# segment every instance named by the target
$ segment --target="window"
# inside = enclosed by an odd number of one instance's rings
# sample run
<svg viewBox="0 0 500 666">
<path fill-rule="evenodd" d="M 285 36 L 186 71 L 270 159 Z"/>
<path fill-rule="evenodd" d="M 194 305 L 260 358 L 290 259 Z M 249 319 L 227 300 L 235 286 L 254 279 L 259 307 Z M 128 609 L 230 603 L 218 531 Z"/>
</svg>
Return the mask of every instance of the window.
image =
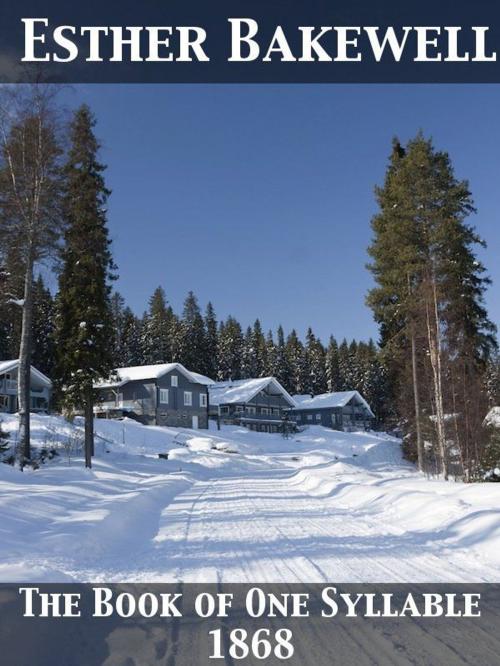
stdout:
<svg viewBox="0 0 500 666">
<path fill-rule="evenodd" d="M 201 393 L 199 397 L 200 405 L 200 407 L 206 407 L 207 405 L 207 396 L 205 393 Z"/>
<path fill-rule="evenodd" d="M 172 375 L 171 378 L 171 386 L 174 387 L 178 387 L 178 376 L 176 375 Z"/>
<path fill-rule="evenodd" d="M 269 413 L 269 409 L 266 407 L 262 407 L 261 410 L 261 414 L 264 415 L 268 415 Z"/>
<path fill-rule="evenodd" d="M 192 406 L 192 392 L 188 391 L 184 391 L 184 406 Z"/>
<path fill-rule="evenodd" d="M 307 416 L 307 420 L 310 421 L 312 421 L 312 414 L 308 414 Z"/>
<path fill-rule="evenodd" d="M 254 406 L 247 406 L 247 413 L 250 414 L 256 414 L 256 407 Z"/>
<path fill-rule="evenodd" d="M 2 408 L 7 409 L 9 405 L 8 402 L 8 397 L 6 396 L 0 396 L 0 408 Z"/>
<path fill-rule="evenodd" d="M 118 407 L 122 407 L 123 405 L 123 393 L 117 393 L 116 396 L 116 406 Z"/>
<path fill-rule="evenodd" d="M 316 416 L 316 421 L 320 421 L 321 419 L 321 414 L 317 413 Z"/>
<path fill-rule="evenodd" d="M 221 406 L 223 407 L 220 407 L 220 413 L 223 414 L 228 414 L 229 412 L 229 407 L 225 406 Z"/>
<path fill-rule="evenodd" d="M 237 405 L 235 408 L 235 412 L 238 413 L 243 413 L 244 411 L 244 407 L 240 405 Z"/>
<path fill-rule="evenodd" d="M 13 379 L 11 374 L 6 372 L 5 377 L 5 385 L 7 390 L 16 390 L 17 388 L 17 383 L 16 379 Z"/>
<path fill-rule="evenodd" d="M 160 403 L 163 404 L 168 404 L 169 400 L 169 390 L 167 389 L 160 389 Z"/>
</svg>

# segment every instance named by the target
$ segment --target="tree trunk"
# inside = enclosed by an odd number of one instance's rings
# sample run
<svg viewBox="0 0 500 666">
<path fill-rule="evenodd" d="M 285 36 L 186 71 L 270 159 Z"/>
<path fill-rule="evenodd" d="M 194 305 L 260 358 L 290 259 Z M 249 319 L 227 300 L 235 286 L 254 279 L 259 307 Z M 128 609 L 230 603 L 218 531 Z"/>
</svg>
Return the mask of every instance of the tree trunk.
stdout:
<svg viewBox="0 0 500 666">
<path fill-rule="evenodd" d="M 22 324 L 19 357 L 18 380 L 19 439 L 20 447 L 20 463 L 21 469 L 27 460 L 31 459 L 30 430 L 31 368 L 33 297 L 33 260 L 31 250 L 28 257 L 25 275 L 22 314 Z"/>
<path fill-rule="evenodd" d="M 94 426 L 93 419 L 94 421 L 93 404 L 93 394 L 92 389 L 89 389 L 86 394 L 85 409 L 85 435 L 84 439 L 85 443 L 85 467 L 90 468 L 92 467 L 92 457 L 94 454 Z"/>
<path fill-rule="evenodd" d="M 441 460 L 441 472 L 446 480 L 448 476 L 446 453 L 446 439 L 444 413 L 443 402 L 441 356 L 441 345 L 439 325 L 439 319 L 436 288 L 435 281 L 432 279 L 432 292 L 434 321 L 431 325 L 431 319 L 429 303 L 426 304 L 426 313 L 429 353 L 433 377 L 433 387 L 435 406 L 436 431 L 437 435 L 439 453 Z"/>
<path fill-rule="evenodd" d="M 414 404 L 416 429 L 417 445 L 418 467 L 420 471 L 424 471 L 424 450 L 421 431 L 420 403 L 418 379 L 415 335 L 412 329 L 411 338 L 412 375 L 413 386 Z"/>
<path fill-rule="evenodd" d="M 421 426 L 420 401 L 418 378 L 415 330 L 414 322 L 410 320 L 410 336 L 411 352 L 412 374 L 413 393 L 414 399 L 415 423 L 417 442 L 417 449 L 418 467 L 420 471 L 424 471 L 424 448 L 422 439 Z M 411 298 L 412 294 L 410 274 L 407 273 L 408 296 Z"/>
</svg>

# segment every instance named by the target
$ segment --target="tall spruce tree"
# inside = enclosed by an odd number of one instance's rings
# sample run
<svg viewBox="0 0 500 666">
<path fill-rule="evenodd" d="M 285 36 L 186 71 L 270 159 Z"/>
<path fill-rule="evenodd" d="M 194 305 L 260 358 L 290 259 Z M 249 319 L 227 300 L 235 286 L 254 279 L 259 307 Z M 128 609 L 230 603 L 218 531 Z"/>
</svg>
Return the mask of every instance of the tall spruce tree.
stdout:
<svg viewBox="0 0 500 666">
<path fill-rule="evenodd" d="M 185 335 L 185 328 L 180 318 L 175 314 L 173 314 L 170 325 L 170 339 L 171 361 L 176 362 L 185 363 L 185 346 L 186 342 Z"/>
<path fill-rule="evenodd" d="M 126 306 L 125 304 L 125 300 L 119 292 L 116 291 L 111 295 L 110 302 L 111 315 L 113 323 L 114 337 L 113 349 L 114 347 L 113 359 L 113 363 L 116 368 L 121 366 L 119 357 L 123 342 L 123 337 L 124 315 Z"/>
<path fill-rule="evenodd" d="M 263 377 L 266 375 L 267 363 L 267 352 L 266 341 L 262 329 L 261 323 L 259 319 L 256 319 L 254 323 L 251 336 L 251 340 L 253 359 L 253 367 L 251 377 Z"/>
<path fill-rule="evenodd" d="M 287 338 L 286 345 L 286 352 L 287 362 L 290 372 L 288 383 L 285 387 L 290 394 L 302 394 L 306 391 L 307 377 L 307 373 L 305 359 L 304 347 L 296 332 L 293 328 Z"/>
<path fill-rule="evenodd" d="M 266 362 L 264 373 L 267 376 L 272 376 L 277 378 L 280 373 L 278 364 L 279 360 L 277 347 L 275 343 L 272 330 L 269 330 L 266 339 L 266 352 L 265 356 Z"/>
<path fill-rule="evenodd" d="M 205 325 L 206 352 L 207 356 L 206 361 L 206 372 L 208 377 L 213 378 L 217 377 L 217 362 L 218 335 L 217 320 L 215 311 L 211 302 L 208 302 L 205 313 L 204 323 Z"/>
<path fill-rule="evenodd" d="M 325 358 L 327 387 L 328 392 L 334 392 L 340 390 L 339 350 L 337 342 L 333 336 L 330 336 L 329 342 L 326 353 L 326 360 Z"/>
<path fill-rule="evenodd" d="M 98 160 L 99 144 L 94 134 L 95 121 L 89 107 L 83 104 L 75 113 L 71 126 L 71 143 L 66 170 L 65 214 L 67 222 L 63 255 L 63 265 L 59 278 L 57 333 L 58 369 L 57 375 L 63 392 L 63 401 L 70 408 L 84 407 L 85 421 L 85 465 L 90 468 L 94 447 L 93 415 L 94 399 L 93 382 L 110 375 L 113 369 L 113 326 L 111 308 L 111 281 L 114 277 L 115 267 L 112 258 L 106 222 L 106 204 L 109 194 L 103 176 L 104 166 Z"/>
<path fill-rule="evenodd" d="M 171 361 L 172 354 L 171 347 L 171 338 L 173 318 L 174 317 L 172 308 L 168 305 L 164 289 L 160 286 L 155 289 L 150 299 L 148 311 L 144 326 L 143 334 L 145 361 L 148 364 L 166 363 Z"/>
<path fill-rule="evenodd" d="M 196 296 L 191 290 L 185 299 L 181 324 L 183 333 L 182 340 L 183 345 L 182 358 L 182 363 L 190 370 L 204 374 L 207 374 L 207 366 L 208 356 L 204 322 Z"/>
<path fill-rule="evenodd" d="M 305 358 L 306 370 L 305 388 L 306 393 L 316 395 L 326 392 L 326 361 L 324 348 L 320 340 L 316 338 L 311 328 L 309 327 L 306 334 Z"/>
<path fill-rule="evenodd" d="M 248 326 L 243 337 L 242 345 L 241 366 L 241 377 L 245 379 L 249 378 L 256 377 L 257 367 L 253 344 L 253 334 L 252 327 Z"/>
<path fill-rule="evenodd" d="M 45 285 L 41 274 L 36 280 L 33 289 L 33 321 L 32 362 L 34 366 L 42 372 L 50 377 L 53 373 L 55 360 L 55 342 L 54 338 L 55 324 L 55 305 L 54 300 L 50 291 Z"/>
<path fill-rule="evenodd" d="M 120 335 L 120 340 L 114 355 L 114 367 L 127 367 L 140 365 L 146 363 L 146 357 L 143 348 L 142 324 L 129 307 L 125 307 L 121 318 L 122 320 Z"/>
<path fill-rule="evenodd" d="M 275 358 L 275 370 L 274 375 L 283 386 L 285 387 L 290 385 L 290 369 L 286 352 L 286 348 L 285 337 L 283 327 L 279 324 L 277 331 L 276 349 Z"/>
<path fill-rule="evenodd" d="M 389 375 L 395 384 L 393 394 L 397 397 L 399 414 L 415 444 L 420 469 L 424 466 L 423 438 L 433 442 L 439 470 L 447 476 L 448 441 L 453 440 L 461 453 L 461 460 L 466 476 L 477 462 L 480 418 L 472 419 L 472 414 L 480 415 L 485 408 L 479 404 L 484 362 L 494 346 L 494 328 L 488 319 L 483 300 L 488 281 L 484 276 L 484 269 L 475 256 L 475 248 L 482 242 L 465 220 L 475 210 L 467 182 L 456 180 L 448 154 L 434 150 L 431 142 L 419 135 L 403 147 L 395 140 L 384 186 L 376 190 L 379 211 L 372 221 L 374 239 L 369 249 L 372 260 L 370 267 L 377 285 L 368 295 L 368 302 L 380 327 L 381 345 L 389 366 Z M 470 395 L 474 395 L 474 406 L 468 404 Z M 465 430 L 458 426 L 461 421 L 468 424 Z"/>
<path fill-rule="evenodd" d="M 218 342 L 218 351 L 217 355 L 218 361 L 218 367 L 217 380 L 236 380 L 241 378 L 241 365 L 243 346 L 243 338 L 241 326 L 237 320 L 233 317 L 229 316 L 225 322 L 221 322 L 219 329 Z"/>
<path fill-rule="evenodd" d="M 339 384 L 338 390 L 341 391 L 352 390 L 351 379 L 351 358 L 349 345 L 346 339 L 344 338 L 339 346 L 338 351 Z"/>
</svg>

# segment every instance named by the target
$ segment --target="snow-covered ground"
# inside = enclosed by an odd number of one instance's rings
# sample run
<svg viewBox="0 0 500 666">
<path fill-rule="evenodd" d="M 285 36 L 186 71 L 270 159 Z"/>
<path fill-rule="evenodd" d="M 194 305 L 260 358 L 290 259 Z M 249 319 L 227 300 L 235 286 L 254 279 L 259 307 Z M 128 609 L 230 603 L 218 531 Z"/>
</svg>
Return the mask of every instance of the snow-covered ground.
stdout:
<svg viewBox="0 0 500 666">
<path fill-rule="evenodd" d="M 0 464 L 0 581 L 81 581 L 324 582 L 500 582 L 500 484 L 466 484 L 426 479 L 401 459 L 398 441 L 385 436 L 363 433 L 341 433 L 314 426 L 286 441 L 279 436 L 226 427 L 222 430 L 198 431 L 145 427 L 131 421 L 97 421 L 97 455 L 92 470 L 85 470 L 80 456 L 68 462 L 65 452 L 36 471 L 21 471 Z M 38 446 L 60 445 L 75 430 L 57 417 L 34 416 L 33 437 Z M 14 432 L 18 419 L 3 415 L 4 428 Z M 169 460 L 157 458 L 160 452 L 169 454 Z"/>
</svg>

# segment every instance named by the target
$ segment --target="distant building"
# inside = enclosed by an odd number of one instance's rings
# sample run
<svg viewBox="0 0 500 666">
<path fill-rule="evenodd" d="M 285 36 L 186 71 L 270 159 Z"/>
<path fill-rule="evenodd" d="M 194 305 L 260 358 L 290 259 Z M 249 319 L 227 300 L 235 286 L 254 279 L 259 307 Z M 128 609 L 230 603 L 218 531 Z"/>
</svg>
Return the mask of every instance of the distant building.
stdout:
<svg viewBox="0 0 500 666">
<path fill-rule="evenodd" d="M 369 429 L 375 417 L 369 405 L 358 391 L 346 391 L 321 394 L 316 396 L 306 395 L 298 395 L 292 396 L 296 406 L 290 411 L 298 426 L 311 425 L 317 425 L 338 430 L 351 431 Z"/>
<path fill-rule="evenodd" d="M 98 392 L 99 403 L 95 408 L 96 416 L 111 418 L 127 415 L 145 424 L 154 425 L 207 429 L 208 425 L 208 385 L 214 383 L 212 379 L 188 370 L 180 363 L 149 365 L 117 368 L 110 379 L 94 385 Z"/>
<path fill-rule="evenodd" d="M 279 432 L 284 413 L 289 411 L 295 404 L 292 398 L 276 379 L 272 377 L 260 378 L 218 382 L 213 384 L 209 387 L 210 413 L 211 418 L 220 418 L 221 423 L 242 425 L 251 430 L 265 432 Z"/>
<path fill-rule="evenodd" d="M 14 413 L 18 411 L 18 378 L 19 360 L 0 361 L 0 412 Z M 35 412 L 48 412 L 50 407 L 50 403 L 52 388 L 52 383 L 50 379 L 33 366 L 31 366 L 31 376 L 30 411 Z"/>
</svg>

